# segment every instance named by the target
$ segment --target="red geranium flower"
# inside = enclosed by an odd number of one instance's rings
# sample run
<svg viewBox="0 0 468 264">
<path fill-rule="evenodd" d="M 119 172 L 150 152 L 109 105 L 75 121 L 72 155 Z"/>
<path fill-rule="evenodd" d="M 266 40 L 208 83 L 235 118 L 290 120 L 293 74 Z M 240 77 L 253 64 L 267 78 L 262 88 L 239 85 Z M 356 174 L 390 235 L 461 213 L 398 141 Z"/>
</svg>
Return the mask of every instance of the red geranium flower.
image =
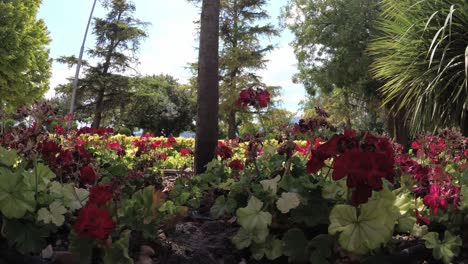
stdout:
<svg viewBox="0 0 468 264">
<path fill-rule="evenodd" d="M 229 163 L 229 167 L 236 170 L 243 170 L 244 168 L 244 166 L 240 160 L 236 159 L 234 160 L 233 160 Z"/>
<path fill-rule="evenodd" d="M 64 135 L 66 133 L 65 129 L 64 129 L 59 125 L 55 125 L 53 128 L 54 130 L 57 134 Z"/>
<path fill-rule="evenodd" d="M 91 183 L 95 182 L 97 177 L 95 171 L 93 167 L 89 165 L 87 165 L 80 168 L 80 177 L 83 181 L 87 183 Z"/>
<path fill-rule="evenodd" d="M 217 155 L 221 157 L 224 160 L 226 160 L 232 157 L 233 154 L 231 149 L 228 147 L 224 145 L 220 146 L 218 145 L 217 151 Z"/>
<path fill-rule="evenodd" d="M 119 142 L 115 141 L 111 142 L 108 142 L 105 147 L 107 149 L 116 150 L 114 151 L 120 152 L 125 150 L 125 148 L 123 148 Z"/>
<path fill-rule="evenodd" d="M 152 141 L 150 144 L 150 148 L 152 149 L 156 149 L 161 146 L 162 142 L 161 140 L 154 140 L 156 141 Z"/>
<path fill-rule="evenodd" d="M 176 139 L 173 137 L 169 137 L 168 139 L 168 143 L 173 144 L 177 143 Z"/>
<path fill-rule="evenodd" d="M 112 199 L 113 195 L 113 190 L 111 186 L 107 184 L 105 185 L 99 185 L 93 186 L 90 190 L 89 203 L 91 203 L 95 204 L 100 207 L 105 205 L 108 201 Z"/>
<path fill-rule="evenodd" d="M 165 160 L 167 159 L 168 155 L 167 153 L 162 153 L 158 155 L 158 159 Z"/>
<path fill-rule="evenodd" d="M 448 205 L 447 201 L 446 199 L 441 197 L 441 187 L 435 184 L 430 185 L 430 193 L 426 195 L 423 199 L 423 203 L 427 206 L 431 207 L 432 212 L 435 214 L 438 212 L 438 208 L 440 207 L 443 209 L 447 209 Z"/>
<path fill-rule="evenodd" d="M 90 203 L 83 207 L 80 211 L 77 219 L 73 226 L 74 231 L 81 237 L 84 235 L 88 235 L 92 238 L 100 240 L 104 240 L 108 237 L 110 232 L 114 229 L 115 225 L 110 214 L 106 210 L 98 208 L 95 204 Z"/>
<path fill-rule="evenodd" d="M 189 156 L 191 154 L 190 151 L 190 150 L 183 148 L 180 150 L 181 156 Z"/>
<path fill-rule="evenodd" d="M 90 153 L 81 145 L 75 145 L 75 149 L 79 154 L 82 159 L 86 161 L 89 161 L 92 157 Z"/>
<path fill-rule="evenodd" d="M 267 106 L 270 101 L 270 93 L 266 90 L 258 90 L 255 96 L 256 101 L 257 101 L 259 106 L 262 107 L 267 107 Z"/>
</svg>

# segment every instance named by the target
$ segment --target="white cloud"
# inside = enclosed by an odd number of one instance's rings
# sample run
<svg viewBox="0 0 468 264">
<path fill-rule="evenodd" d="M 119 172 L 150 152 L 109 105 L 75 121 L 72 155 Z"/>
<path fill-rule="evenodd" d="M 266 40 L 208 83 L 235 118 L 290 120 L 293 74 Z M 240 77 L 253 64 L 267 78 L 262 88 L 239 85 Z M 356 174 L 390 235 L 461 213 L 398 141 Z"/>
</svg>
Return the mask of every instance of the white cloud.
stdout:
<svg viewBox="0 0 468 264">
<path fill-rule="evenodd" d="M 305 91 L 302 85 L 292 83 L 292 78 L 296 71 L 296 61 L 293 49 L 289 45 L 285 44 L 274 50 L 267 56 L 268 61 L 267 68 L 259 72 L 260 75 L 265 83 L 269 85 L 282 86 L 282 92 L 281 99 L 285 108 L 290 111 L 295 112 L 299 111 L 299 102 L 305 98 Z"/>
</svg>

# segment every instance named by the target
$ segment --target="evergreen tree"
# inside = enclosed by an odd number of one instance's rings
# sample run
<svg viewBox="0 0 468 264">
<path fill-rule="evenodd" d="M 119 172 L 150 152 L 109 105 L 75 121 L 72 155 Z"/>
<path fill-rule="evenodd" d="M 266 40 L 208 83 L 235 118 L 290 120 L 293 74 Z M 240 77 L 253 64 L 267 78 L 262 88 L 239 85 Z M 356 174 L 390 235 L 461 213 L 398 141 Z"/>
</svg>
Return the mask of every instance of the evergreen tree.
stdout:
<svg viewBox="0 0 468 264">
<path fill-rule="evenodd" d="M 18 0 L 2 0 L 0 3 L 0 11 L 1 15 L 0 26 L 0 109 L 15 110 L 18 106 L 30 103 L 35 99 L 41 98 L 47 90 L 50 73 L 51 62 L 47 46 L 50 42 L 47 30 L 43 20 L 37 20 L 36 17 L 41 0 L 30 0 L 26 1 Z"/>
<path fill-rule="evenodd" d="M 77 92 L 77 110 L 86 113 L 93 114 L 92 127 L 96 128 L 100 126 L 103 118 L 103 114 L 120 109 L 124 108 L 128 97 L 131 94 L 128 77 L 121 75 L 128 70 L 138 61 L 135 55 L 139 48 L 140 41 L 144 39 L 147 35 L 144 29 L 147 24 L 135 18 L 134 19 L 135 5 L 129 0 L 102 0 L 102 4 L 109 11 L 104 18 L 95 18 L 93 34 L 96 34 L 96 46 L 88 51 L 89 56 L 98 60 L 97 65 L 92 66 L 85 62 L 83 65 L 85 68 L 85 78 L 79 81 L 79 88 Z M 63 57 L 59 60 L 72 65 L 77 62 L 75 56 Z M 69 86 L 62 86 L 59 92 L 67 93 L 71 93 L 71 87 Z"/>
<path fill-rule="evenodd" d="M 256 85 L 267 87 L 262 82 L 260 77 L 255 72 L 266 67 L 265 54 L 273 49 L 272 45 L 265 46 L 261 44 L 261 38 L 277 35 L 278 32 L 271 23 L 262 24 L 258 22 L 269 19 L 269 15 L 263 7 L 267 4 L 267 0 L 221 0 L 220 28 L 220 39 L 221 43 L 220 58 L 220 75 L 221 79 L 220 90 L 220 114 L 222 120 L 227 120 L 229 138 L 235 138 L 239 121 L 236 117 L 236 113 L 241 110 L 233 105 L 241 90 Z M 274 88 L 278 89 L 278 87 L 271 87 L 270 91 L 273 93 Z"/>
</svg>

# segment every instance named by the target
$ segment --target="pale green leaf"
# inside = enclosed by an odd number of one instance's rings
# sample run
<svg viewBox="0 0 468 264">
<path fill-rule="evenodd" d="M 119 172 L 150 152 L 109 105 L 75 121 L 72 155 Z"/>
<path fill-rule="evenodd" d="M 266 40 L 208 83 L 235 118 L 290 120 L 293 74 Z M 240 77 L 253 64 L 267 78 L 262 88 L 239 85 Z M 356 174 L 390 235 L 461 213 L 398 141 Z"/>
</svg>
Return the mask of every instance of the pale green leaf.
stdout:
<svg viewBox="0 0 468 264">
<path fill-rule="evenodd" d="M 292 209 L 296 208 L 300 203 L 299 197 L 296 193 L 288 192 L 283 192 L 281 196 L 277 201 L 276 203 L 278 210 L 280 210 L 283 214 L 287 213 Z"/>
<path fill-rule="evenodd" d="M 259 181 L 262 186 L 264 191 L 269 191 L 273 193 L 274 194 L 276 194 L 279 181 L 281 180 L 281 176 L 279 176 L 279 175 L 272 179 Z"/>
<path fill-rule="evenodd" d="M 334 234 L 339 233 L 339 242 L 342 247 L 356 254 L 365 254 L 374 249 L 378 248 L 382 244 L 386 242 L 390 239 L 393 232 L 393 225 L 391 228 L 386 224 L 388 215 L 377 201 L 371 201 L 361 206 L 360 215 L 357 216 L 356 208 L 349 205 L 336 205 L 332 210 L 330 214 L 330 220 L 329 233 L 333 235 Z"/>
<path fill-rule="evenodd" d="M 54 201 L 49 205 L 49 209 L 45 208 L 42 208 L 38 210 L 37 215 L 37 220 L 40 221 L 44 222 L 46 224 L 52 223 L 56 225 L 57 226 L 62 226 L 65 220 L 64 214 L 67 213 L 67 209 L 60 202 L 56 201 Z"/>
<path fill-rule="evenodd" d="M 239 208 L 236 212 L 237 218 L 238 223 L 247 230 L 251 231 L 255 229 L 264 229 L 268 227 L 271 223 L 272 217 L 270 213 L 261 211 L 263 204 L 264 203 L 257 199 L 256 197 L 252 196 L 249 201 L 247 207 L 243 208 Z"/>
<path fill-rule="evenodd" d="M 421 238 L 425 241 L 426 248 L 432 249 L 432 252 L 435 259 L 441 260 L 446 264 L 451 263 L 451 261 L 459 252 L 462 242 L 461 238 L 459 236 L 451 234 L 449 231 L 445 231 L 444 236 L 444 240 L 442 241 L 439 240 L 439 234 L 435 232 L 429 232 Z"/>
</svg>

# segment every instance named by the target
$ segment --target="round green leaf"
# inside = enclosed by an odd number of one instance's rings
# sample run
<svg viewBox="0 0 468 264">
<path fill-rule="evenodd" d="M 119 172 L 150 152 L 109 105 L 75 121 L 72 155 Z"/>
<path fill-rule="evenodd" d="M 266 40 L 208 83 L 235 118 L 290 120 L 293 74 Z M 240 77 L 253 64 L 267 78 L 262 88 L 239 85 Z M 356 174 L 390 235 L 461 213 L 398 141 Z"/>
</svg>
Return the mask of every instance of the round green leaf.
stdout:
<svg viewBox="0 0 468 264">
<path fill-rule="evenodd" d="M 237 218 L 238 223 L 247 230 L 251 231 L 255 229 L 266 229 L 270 225 L 272 220 L 272 216 L 270 213 L 261 211 L 263 204 L 260 200 L 253 196 L 249 200 L 247 207 L 243 208 L 239 208 L 236 212 Z"/>
</svg>

